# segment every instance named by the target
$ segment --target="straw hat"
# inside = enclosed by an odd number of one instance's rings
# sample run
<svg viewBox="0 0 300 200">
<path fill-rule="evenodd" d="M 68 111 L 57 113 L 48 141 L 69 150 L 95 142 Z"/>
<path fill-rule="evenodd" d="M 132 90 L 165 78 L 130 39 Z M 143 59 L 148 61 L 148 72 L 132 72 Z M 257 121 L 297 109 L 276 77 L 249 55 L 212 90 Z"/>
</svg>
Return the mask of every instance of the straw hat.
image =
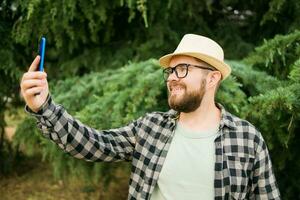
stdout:
<svg viewBox="0 0 300 200">
<path fill-rule="evenodd" d="M 221 72 L 222 76 L 222 80 L 226 79 L 230 74 L 231 72 L 231 67 L 224 62 L 224 53 L 222 47 L 214 41 L 209 38 L 202 36 L 194 34 L 186 34 L 182 39 L 174 52 L 161 57 L 159 60 L 160 65 L 165 68 L 170 66 L 169 65 L 170 61 L 173 56 L 178 55 L 182 55 L 191 56 L 199 59 L 209 64 L 214 67 Z"/>
</svg>

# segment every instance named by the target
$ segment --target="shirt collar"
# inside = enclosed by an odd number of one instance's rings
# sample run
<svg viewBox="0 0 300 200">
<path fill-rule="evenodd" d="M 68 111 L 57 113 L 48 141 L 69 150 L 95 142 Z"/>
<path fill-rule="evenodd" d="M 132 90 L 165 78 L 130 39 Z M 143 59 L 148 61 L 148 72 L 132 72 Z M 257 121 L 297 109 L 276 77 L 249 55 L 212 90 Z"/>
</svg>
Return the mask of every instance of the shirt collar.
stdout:
<svg viewBox="0 0 300 200">
<path fill-rule="evenodd" d="M 168 118 L 170 120 L 177 120 L 179 117 L 179 112 L 175 110 L 171 109 L 170 110 L 165 113 L 165 114 Z"/>
<path fill-rule="evenodd" d="M 222 127 L 226 126 L 231 129 L 236 129 L 236 124 L 235 124 L 233 115 L 227 111 L 226 110 L 223 105 L 219 104 L 221 103 L 216 103 L 216 105 L 221 111 L 221 115 L 220 128 L 224 128 Z"/>
<path fill-rule="evenodd" d="M 233 115 L 227 111 L 226 110 L 223 105 L 219 104 L 221 103 L 216 103 L 216 105 L 221 111 L 221 116 L 220 127 L 221 129 L 225 126 L 231 129 L 236 129 L 236 124 L 235 124 Z M 169 110 L 169 111 L 165 113 L 167 116 L 169 120 L 177 120 L 179 117 L 179 112 L 176 111 L 172 109 Z"/>
</svg>

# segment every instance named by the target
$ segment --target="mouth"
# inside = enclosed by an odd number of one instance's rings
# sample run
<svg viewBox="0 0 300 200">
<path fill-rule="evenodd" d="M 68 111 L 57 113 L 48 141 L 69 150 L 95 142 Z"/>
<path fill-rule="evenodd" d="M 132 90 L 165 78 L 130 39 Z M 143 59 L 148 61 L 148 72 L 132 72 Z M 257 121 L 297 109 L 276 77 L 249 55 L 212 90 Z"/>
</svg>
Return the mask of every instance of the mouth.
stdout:
<svg viewBox="0 0 300 200">
<path fill-rule="evenodd" d="M 177 92 L 183 90 L 183 88 L 179 86 L 174 86 L 176 87 L 171 87 L 170 90 L 172 92 Z"/>
<path fill-rule="evenodd" d="M 177 84 L 176 85 L 174 84 L 169 86 L 169 90 L 171 94 L 177 94 L 182 93 L 185 89 L 185 87 L 181 85 Z"/>
</svg>

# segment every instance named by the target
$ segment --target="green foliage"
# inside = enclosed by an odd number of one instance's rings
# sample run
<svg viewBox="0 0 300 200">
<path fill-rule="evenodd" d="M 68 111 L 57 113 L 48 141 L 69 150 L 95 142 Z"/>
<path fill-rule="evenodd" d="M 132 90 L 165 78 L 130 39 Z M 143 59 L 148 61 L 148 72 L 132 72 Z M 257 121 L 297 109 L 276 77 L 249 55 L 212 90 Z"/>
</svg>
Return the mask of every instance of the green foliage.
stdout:
<svg viewBox="0 0 300 200">
<path fill-rule="evenodd" d="M 147 9 L 145 0 L 107 1 L 98 1 L 94 0 L 84 1 L 73 1 L 69 0 L 63 2 L 59 1 L 31 0 L 19 0 L 14 4 L 19 12 L 19 19 L 15 22 L 12 32 L 12 37 L 19 45 L 37 47 L 37 41 L 43 35 L 47 37 L 46 63 L 48 68 L 56 68 L 51 77 L 62 76 L 69 74 L 81 74 L 102 66 L 113 61 L 115 50 L 120 45 L 124 46 L 123 42 L 130 41 L 128 35 L 132 30 L 127 31 L 124 25 L 131 24 L 135 19 L 141 27 L 147 26 Z M 119 66 L 126 62 L 130 57 L 133 57 L 132 50 L 128 49 L 128 44 L 125 50 L 123 46 L 119 54 L 126 55 L 126 59 L 115 60 L 116 62 L 114 66 Z M 117 35 L 121 32 L 128 32 L 124 35 Z M 36 27 L 34 32 L 28 27 Z M 31 54 L 33 50 L 27 52 L 27 56 Z M 139 22 L 144 19 L 144 24 Z"/>
<path fill-rule="evenodd" d="M 284 5 L 285 2 L 286 4 L 286 0 L 273 0 L 269 2 L 269 9 L 268 13 L 264 15 L 263 20 L 262 19 L 261 24 L 263 24 L 268 20 L 274 20 L 276 23 L 277 19 L 277 15 L 281 13 L 283 5 Z"/>
<path fill-rule="evenodd" d="M 14 57 L 14 52 L 17 48 L 13 45 L 11 41 L 12 39 L 10 33 L 14 18 L 11 11 L 3 12 L 0 11 L 0 56 L 0 118 L 0 174 L 9 172 L 13 163 L 14 155 L 14 150 L 4 136 L 5 132 L 6 121 L 4 119 L 4 113 L 7 108 L 7 104 L 14 104 L 18 99 L 18 83 L 16 86 L 15 83 L 17 82 L 20 75 L 20 71 L 15 68 L 17 60 L 21 57 Z M 6 10 L 8 6 L 3 3 L 0 4 L 2 9 Z"/>
<path fill-rule="evenodd" d="M 300 20 L 300 14 L 299 10 L 300 6 L 299 1 L 295 1 L 291 0 L 287 1 L 288 0 L 270 0 L 272 1 L 268 1 L 268 11 L 264 14 L 260 23 L 260 25 L 265 25 L 268 23 L 276 25 L 280 28 L 287 31 L 287 32 L 291 32 L 295 29 L 299 29 L 299 23 L 296 22 Z"/>
<path fill-rule="evenodd" d="M 237 82 L 235 77 L 233 76 L 229 76 L 220 86 L 220 88 L 217 94 L 216 101 L 220 103 L 225 106 L 226 109 L 237 115 L 240 115 L 242 111 L 241 109 L 247 104 L 247 97 L 243 91 L 242 92 L 241 87 L 242 85 L 238 82 Z M 231 65 L 234 71 L 234 65 Z"/>
<path fill-rule="evenodd" d="M 9 13 L 6 17 L 10 19 L 9 26 L 4 26 L 6 33 L 3 38 L 12 46 L 18 47 L 17 51 L 11 55 L 20 54 L 23 60 L 15 65 L 13 61 L 8 61 L 12 66 L 23 69 L 26 65 L 32 61 L 32 57 L 36 52 L 38 39 L 43 35 L 47 37 L 46 67 L 51 77 L 60 78 L 71 75 L 80 75 L 94 71 L 101 71 L 108 66 L 116 68 L 125 65 L 128 60 L 139 61 L 159 56 L 166 52 L 172 51 L 183 34 L 190 32 L 203 34 L 211 37 L 221 43 L 225 50 L 227 58 L 240 58 L 246 55 L 264 38 L 271 38 L 277 33 L 287 33 L 297 27 L 299 17 L 297 0 L 289 1 L 288 6 L 286 1 L 279 0 L 254 2 L 250 1 L 241 3 L 234 0 L 221 1 L 197 0 L 186 2 L 177 0 L 161 1 L 157 0 L 149 2 L 145 0 L 130 0 L 112 1 L 104 0 L 72 1 L 23 0 L 13 1 L 5 0 L 2 4 L 2 10 Z M 278 29 L 278 26 L 274 26 L 274 22 L 282 24 L 283 29 Z M 286 18 L 294 19 L 287 22 Z M 290 25 L 293 29 L 288 29 Z"/>
<path fill-rule="evenodd" d="M 26 154 L 30 156 L 36 153 L 41 152 L 39 147 L 41 142 L 40 140 L 41 138 L 40 133 L 36 126 L 36 120 L 32 118 L 28 118 L 27 116 L 17 128 L 16 133 L 13 140 L 18 142 L 14 143 L 15 146 L 24 146 L 26 149 Z"/>
<path fill-rule="evenodd" d="M 296 197 L 299 189 L 299 178 L 291 181 L 290 177 L 299 177 L 298 164 L 291 164 L 300 162 L 298 143 L 299 139 L 298 133 L 300 129 L 300 105 L 299 101 L 300 97 L 300 88 L 299 51 L 299 32 L 298 30 L 290 34 L 282 36 L 280 35 L 269 41 L 267 41 L 247 58 L 245 60 L 253 65 L 267 72 L 261 79 L 255 79 L 255 85 L 265 85 L 265 82 L 269 80 L 271 75 L 277 78 L 269 82 L 271 87 L 265 87 L 265 91 L 257 94 L 249 98 L 249 104 L 246 108 L 245 117 L 257 125 L 262 132 L 267 142 L 272 154 L 272 159 L 278 175 L 279 185 L 283 194 L 286 199 L 292 199 Z M 289 185 L 288 189 L 284 189 L 288 183 Z"/>
<path fill-rule="evenodd" d="M 144 0 L 138 0 L 116 1 L 112 2 L 108 1 L 98 1 L 94 0 L 84 1 L 74 1 L 68 0 L 63 2 L 59 1 L 31 0 L 28 1 L 20 0 L 17 5 L 23 12 L 22 19 L 16 24 L 14 33 L 18 41 L 24 43 L 28 43 L 33 33 L 25 26 L 32 25 L 37 26 L 38 35 L 53 33 L 57 33 L 53 42 L 57 48 L 60 48 L 67 44 L 68 46 L 69 52 L 71 52 L 81 44 L 91 40 L 92 42 L 109 40 L 110 36 L 107 32 L 103 35 L 98 35 L 98 33 L 104 31 L 107 26 L 111 26 L 115 16 L 110 15 L 110 13 L 115 11 L 115 9 L 122 8 L 128 9 L 135 14 L 136 9 L 141 12 L 147 25 L 145 2 Z M 67 36 L 72 42 L 70 43 L 64 43 L 63 38 Z M 41 16 L 38 18 L 35 16 Z"/>
<path fill-rule="evenodd" d="M 278 35 L 273 39 L 269 41 L 265 41 L 263 45 L 255 49 L 255 52 L 250 55 L 245 61 L 246 62 L 255 66 L 261 69 L 266 68 L 268 73 L 272 75 L 281 79 L 286 79 L 291 69 L 292 65 L 295 61 L 299 59 L 298 55 L 300 54 L 300 31 L 296 29 L 293 33 L 286 35 Z"/>
<path fill-rule="evenodd" d="M 300 59 L 299 59 L 293 63 L 291 69 L 291 70 L 288 77 L 291 81 L 296 82 L 298 82 L 299 84 L 300 78 Z"/>
<path fill-rule="evenodd" d="M 277 175 L 278 182 L 283 196 L 287 199 L 292 199 L 297 195 L 299 188 L 299 180 L 298 182 L 299 172 L 298 163 L 300 162 L 298 145 L 299 143 L 299 135 L 297 135 L 300 129 L 299 125 L 300 123 L 300 114 L 299 116 L 300 106 L 299 102 L 300 94 L 299 90 L 300 82 L 286 86 L 280 86 L 268 91 L 264 94 L 250 98 L 250 104 L 247 108 L 248 112 L 246 114 L 248 119 L 258 126 L 267 142 L 269 148 L 271 152 L 272 159 Z M 290 187 L 286 188 L 287 184 Z M 295 177 L 291 180 L 291 177 Z M 293 182 L 293 184 L 289 183 Z"/>
<path fill-rule="evenodd" d="M 155 110 L 166 110 L 167 106 L 166 98 L 166 94 L 164 94 L 164 82 L 162 76 L 162 72 L 156 61 L 150 59 L 149 61 L 136 64 L 136 62 L 117 70 L 114 73 L 107 75 L 107 73 L 93 75 L 98 81 L 97 85 L 100 90 L 90 99 L 94 99 L 92 103 L 88 105 L 78 113 L 78 117 L 85 123 L 92 123 L 91 126 L 99 128 L 105 128 L 118 127 L 127 123 L 131 120 L 136 119 L 147 112 Z M 104 113 L 102 114 L 94 114 L 96 113 Z"/>
</svg>

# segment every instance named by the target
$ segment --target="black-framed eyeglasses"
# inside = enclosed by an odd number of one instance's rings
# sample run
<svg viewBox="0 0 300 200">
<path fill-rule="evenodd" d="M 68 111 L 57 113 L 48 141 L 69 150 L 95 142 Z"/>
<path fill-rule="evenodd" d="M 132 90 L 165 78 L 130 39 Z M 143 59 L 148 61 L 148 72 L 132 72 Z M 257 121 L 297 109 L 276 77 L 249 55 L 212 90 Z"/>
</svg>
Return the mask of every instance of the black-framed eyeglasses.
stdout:
<svg viewBox="0 0 300 200">
<path fill-rule="evenodd" d="M 170 67 L 166 68 L 163 70 L 164 80 L 167 81 L 170 75 L 175 71 L 177 78 L 185 78 L 188 74 L 188 68 L 191 66 L 202 69 L 206 70 L 215 71 L 216 71 L 216 69 L 211 67 L 202 66 L 198 65 L 186 64 L 187 63 L 182 63 L 180 64 L 179 64 L 174 67 Z"/>
</svg>

